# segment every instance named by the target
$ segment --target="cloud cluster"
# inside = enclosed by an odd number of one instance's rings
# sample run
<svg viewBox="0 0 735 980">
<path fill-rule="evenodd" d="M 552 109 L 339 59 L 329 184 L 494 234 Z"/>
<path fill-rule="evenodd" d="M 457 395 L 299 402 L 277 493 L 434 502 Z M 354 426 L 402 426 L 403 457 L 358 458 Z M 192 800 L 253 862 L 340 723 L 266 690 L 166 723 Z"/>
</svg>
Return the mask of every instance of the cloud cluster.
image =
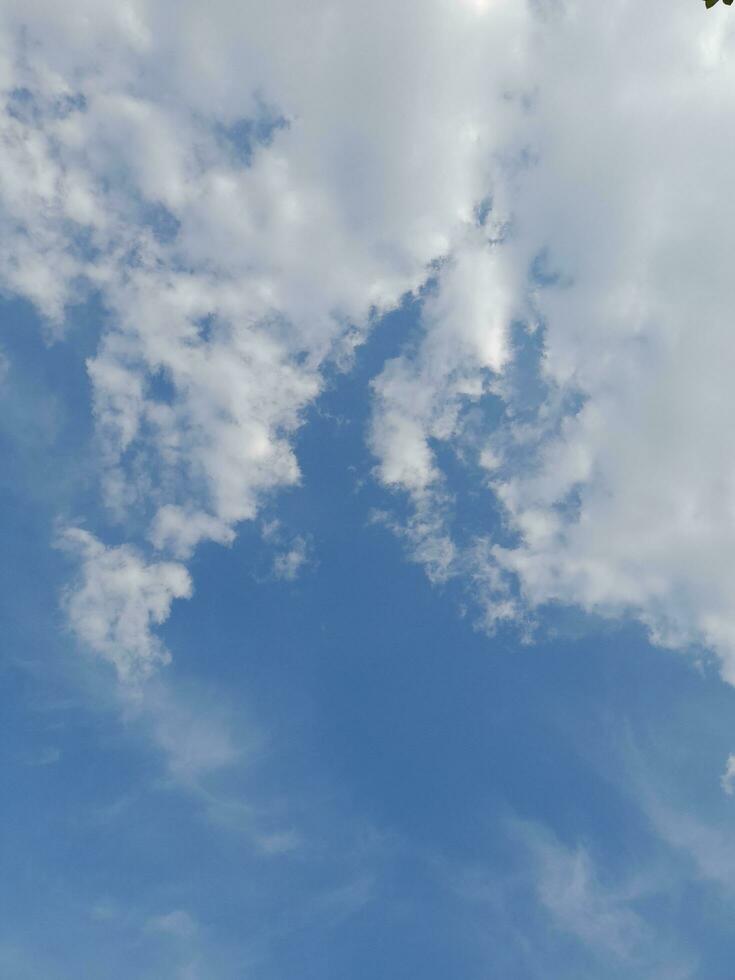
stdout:
<svg viewBox="0 0 735 980">
<path fill-rule="evenodd" d="M 492 313 L 479 310 L 487 340 L 522 323 L 527 333 L 501 363 L 475 350 L 460 378 L 495 371 L 473 390 L 457 388 L 457 374 L 473 314 L 455 298 L 438 323 L 427 303 L 422 343 L 377 379 L 372 442 L 381 479 L 408 492 L 418 513 L 446 501 L 449 474 L 437 465 L 435 446 L 470 460 L 465 479 L 477 481 L 477 467 L 484 471 L 488 517 L 499 510 L 504 534 L 481 538 L 454 560 L 453 570 L 490 583 L 484 592 L 489 622 L 550 602 L 563 602 L 609 616 L 635 616 L 649 628 L 653 641 L 672 646 L 705 645 L 720 654 L 726 679 L 735 680 L 732 558 L 735 535 L 733 447 L 728 421 L 733 405 L 730 378 L 733 282 L 728 260 L 735 226 L 728 159 L 733 102 L 731 82 L 735 29 L 731 18 L 703 18 L 697 6 L 567 3 L 535 4 L 544 29 L 529 33 L 529 97 L 520 127 L 528 151 L 520 167 L 506 170 L 501 236 L 496 236 Z M 462 426 L 489 391 L 502 400 L 502 414 L 468 449 Z M 476 288 L 460 290 L 463 301 L 483 294 Z M 484 270 L 481 280 L 488 291 L 494 274 Z M 448 353 L 434 356 L 439 337 Z"/>
<path fill-rule="evenodd" d="M 33 301 L 57 333 L 73 328 L 73 304 L 97 294 L 107 314 L 89 372 L 104 471 L 104 498 L 111 514 L 124 525 L 131 512 L 148 523 L 148 546 L 181 561 L 203 540 L 231 542 L 237 523 L 254 517 L 263 495 L 300 479 L 290 440 L 308 404 L 319 394 L 324 363 L 344 366 L 374 319 L 424 283 L 436 262 L 457 252 L 456 291 L 481 279 L 484 252 L 461 258 L 479 203 L 485 198 L 497 162 L 493 152 L 514 111 L 505 95 L 522 84 L 525 6 L 509 4 L 486 10 L 450 0 L 406 4 L 274 3 L 211 4 L 74 0 L 63 8 L 38 0 L 22 4 L 10 0 L 0 13 L 0 157 L 0 288 Z M 112 627 L 80 634 L 107 657 L 124 632 Z M 503 344 L 478 337 L 479 320 L 467 345 L 497 362 Z M 129 655 L 140 661 L 147 646 L 137 642 Z"/>
<path fill-rule="evenodd" d="M 300 479 L 292 438 L 322 386 L 325 365 L 345 366 L 374 321 L 409 292 L 422 295 L 422 337 L 374 378 L 370 440 L 380 482 L 410 498 L 414 516 L 399 529 L 436 579 L 468 574 L 491 623 L 553 601 L 640 619 L 658 642 L 680 647 L 700 642 L 718 651 L 726 678 L 735 680 L 732 568 L 735 475 L 727 420 L 732 404 L 728 351 L 734 287 L 728 260 L 735 215 L 729 188 L 733 19 L 655 0 L 642 10 L 623 0 L 600 5 L 575 0 L 380 2 L 245 3 L 76 0 L 65 5 L 9 0 L 0 14 L 0 288 L 32 300 L 57 332 L 73 328 L 73 304 L 95 293 L 105 309 L 98 351 L 89 363 L 106 505 L 123 527 L 145 527 L 137 552 L 84 544 L 84 561 L 131 562 L 130 602 L 79 635 L 116 664 L 161 659 L 150 628 L 189 587 L 166 576 L 204 540 L 231 543 L 239 522 L 254 518 L 265 495 Z M 503 521 L 503 532 L 456 535 L 449 519 L 454 491 L 445 453 L 454 455 Z M 76 607 L 89 612 L 95 596 L 82 584 Z M 151 581 L 159 582 L 163 601 L 151 606 Z"/>
<path fill-rule="evenodd" d="M 588 11 L 549 38 L 545 52 L 556 64 L 539 99 L 539 158 L 517 202 L 518 221 L 557 279 L 535 291 L 536 307 L 546 330 L 541 376 L 548 391 L 535 426 L 536 445 L 528 466 L 497 475 L 493 485 L 522 541 L 520 548 L 496 554 L 500 563 L 519 576 L 526 598 L 534 603 L 558 600 L 617 615 L 631 613 L 647 624 L 655 641 L 675 646 L 703 643 L 720 653 L 725 678 L 735 680 L 735 627 L 730 557 L 735 539 L 732 450 L 728 419 L 732 397 L 728 366 L 734 293 L 726 256 L 732 239 L 735 214 L 728 193 L 728 131 L 734 105 L 729 82 L 735 38 L 732 22 L 703 23 L 695 9 L 647 8 L 642 17 L 623 3 L 611 6 L 606 16 Z"/>
</svg>

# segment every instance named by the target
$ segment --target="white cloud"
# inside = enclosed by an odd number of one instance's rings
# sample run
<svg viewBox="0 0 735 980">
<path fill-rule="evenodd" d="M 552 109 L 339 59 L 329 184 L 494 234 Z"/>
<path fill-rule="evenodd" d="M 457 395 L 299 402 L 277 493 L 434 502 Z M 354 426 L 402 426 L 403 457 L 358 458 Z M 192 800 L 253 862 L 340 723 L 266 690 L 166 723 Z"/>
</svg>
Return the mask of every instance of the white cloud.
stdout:
<svg viewBox="0 0 735 980">
<path fill-rule="evenodd" d="M 273 566 L 275 576 L 288 581 L 292 581 L 298 577 L 304 566 L 308 563 L 309 555 L 307 541 L 301 536 L 297 536 L 291 543 L 289 549 L 275 556 Z"/>
<path fill-rule="evenodd" d="M 158 550 L 170 550 L 178 558 L 183 559 L 188 558 L 201 540 L 209 540 L 224 544 L 230 544 L 234 539 L 234 530 L 224 522 L 202 511 L 189 510 L 177 505 L 165 504 L 159 508 L 152 523 L 149 538 Z"/>
<path fill-rule="evenodd" d="M 190 597 L 192 590 L 191 580 L 183 565 L 171 562 L 148 562 L 131 546 L 106 547 L 87 531 L 79 528 L 68 528 L 61 534 L 59 543 L 80 561 L 79 581 L 65 593 L 64 602 L 71 627 L 83 643 L 114 666 L 122 680 L 135 681 L 148 676 L 158 664 L 168 662 L 170 655 L 152 629 L 167 620 L 173 599 Z"/>
<path fill-rule="evenodd" d="M 312 560 L 312 546 L 310 540 L 302 535 L 289 536 L 282 524 L 278 519 L 263 522 L 261 530 L 263 540 L 267 543 L 278 549 L 273 559 L 273 573 L 276 578 L 291 581 L 295 580 Z"/>
<path fill-rule="evenodd" d="M 488 385 L 504 401 L 504 415 L 475 453 L 481 467 L 489 461 L 488 511 L 499 504 L 506 538 L 470 548 L 455 564 L 458 570 L 494 580 L 485 593 L 490 621 L 513 609 L 516 588 L 529 608 L 557 600 L 610 616 L 634 616 L 647 625 L 654 641 L 669 646 L 707 645 L 721 656 L 723 677 L 735 682 L 735 632 L 732 558 L 735 542 L 734 477 L 729 419 L 733 407 L 730 363 L 733 281 L 727 260 L 735 226 L 732 201 L 728 194 L 734 24 L 705 16 L 697 6 L 594 4 L 571 1 L 536 5 L 538 29 L 528 29 L 527 111 L 517 119 L 516 146 L 525 141 L 526 154 L 504 172 L 503 233 L 489 251 L 498 276 L 495 293 L 481 318 L 489 339 L 520 313 L 530 328 L 543 327 L 543 350 L 535 386 L 538 405 L 529 404 L 528 368 L 516 383 L 521 353 L 490 358 L 465 346 L 471 312 L 461 317 L 463 300 L 481 291 L 464 286 L 433 321 L 427 305 L 419 349 L 387 365 L 377 383 L 371 443 L 383 483 L 411 493 L 416 506 L 426 508 L 426 491 L 446 481 L 431 444 L 460 450 L 467 404 L 479 402 Z M 459 394 L 451 383 L 463 349 L 465 378 L 491 368 L 497 376 Z M 445 345 L 435 358 L 437 331 Z"/>
<path fill-rule="evenodd" d="M 735 791 L 735 755 L 730 755 L 727 760 L 725 771 L 721 778 L 721 783 L 723 790 L 728 796 L 732 796 Z"/>
<path fill-rule="evenodd" d="M 732 201 L 723 194 L 733 99 L 725 53 L 735 45 L 732 24 L 720 38 L 723 60 L 713 65 L 703 48 L 721 27 L 696 17 L 698 10 L 651 5 L 643 12 L 622 3 L 607 7 L 611 22 L 586 7 L 547 38 L 546 53 L 560 67 L 573 49 L 580 53 L 573 70 L 546 68 L 544 92 L 539 94 L 539 160 L 517 202 L 518 221 L 529 244 L 547 247 L 550 266 L 564 277 L 557 286 L 537 291 L 536 302 L 547 328 L 543 378 L 551 391 L 536 427 L 538 443 L 529 466 L 500 476 L 494 486 L 523 542 L 518 549 L 496 553 L 501 565 L 517 573 L 529 602 L 560 600 L 616 615 L 631 613 L 647 624 L 655 641 L 674 646 L 703 642 L 721 654 L 725 678 L 735 680 L 731 557 L 735 532 L 728 424 L 732 388 L 727 367 L 733 302 L 733 280 L 723 259 L 733 235 Z M 563 393 L 577 396 L 583 407 L 549 418 Z"/>
</svg>

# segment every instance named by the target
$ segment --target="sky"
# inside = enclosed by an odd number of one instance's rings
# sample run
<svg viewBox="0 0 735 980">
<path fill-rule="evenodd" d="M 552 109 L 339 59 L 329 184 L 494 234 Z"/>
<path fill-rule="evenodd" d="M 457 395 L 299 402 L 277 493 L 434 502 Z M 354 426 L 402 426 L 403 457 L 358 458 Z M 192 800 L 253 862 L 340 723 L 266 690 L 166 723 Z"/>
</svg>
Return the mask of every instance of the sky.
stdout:
<svg viewBox="0 0 735 980">
<path fill-rule="evenodd" d="M 735 212 L 731 156 L 735 108 L 735 13 L 694 0 L 373 0 L 213 0 L 205 5 L 184 0 L 3 0 L 0 4 L 0 683 L 0 979 L 25 980 L 732 980 L 735 900 L 735 512 L 732 249 Z"/>
</svg>

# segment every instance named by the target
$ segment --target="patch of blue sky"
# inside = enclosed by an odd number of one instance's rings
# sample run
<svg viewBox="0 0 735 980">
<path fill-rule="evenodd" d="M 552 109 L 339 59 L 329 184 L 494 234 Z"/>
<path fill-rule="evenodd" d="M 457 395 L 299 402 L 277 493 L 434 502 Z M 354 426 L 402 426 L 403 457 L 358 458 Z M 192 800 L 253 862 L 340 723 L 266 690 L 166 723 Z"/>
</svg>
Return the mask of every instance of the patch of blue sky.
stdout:
<svg viewBox="0 0 735 980">
<path fill-rule="evenodd" d="M 365 521 L 371 507 L 382 505 L 385 495 L 366 479 L 370 464 L 361 437 L 366 423 L 359 360 L 355 375 L 323 400 L 298 439 L 304 485 L 278 497 L 278 514 L 288 527 L 313 535 L 320 565 L 293 584 L 264 583 L 256 590 L 240 591 L 259 558 L 255 533 L 245 531 L 230 557 L 246 563 L 228 587 L 248 627 L 244 637 L 234 625 L 231 643 L 256 652 L 256 659 L 231 657 L 233 676 L 219 663 L 216 674 L 232 689 L 249 684 L 265 716 L 289 717 L 280 737 L 311 752 L 361 817 L 395 837 L 410 851 L 458 862 L 487 861 L 491 873 L 502 881 L 509 849 L 502 830 L 509 813 L 550 826 L 567 846 L 592 841 L 602 865 L 633 874 L 641 866 L 673 863 L 683 887 L 682 862 L 657 838 L 638 797 L 642 787 L 628 779 L 627 739 L 649 762 L 645 778 L 657 783 L 668 768 L 666 757 L 652 752 L 648 741 L 656 731 L 668 746 L 684 728 L 680 719 L 663 723 L 671 703 L 689 712 L 688 750 L 706 760 L 710 799 L 720 815 L 727 813 L 717 787 L 718 763 L 728 753 L 730 694 L 712 675 L 705 682 L 686 662 L 649 648 L 641 629 L 610 629 L 574 636 L 560 614 L 556 638 L 525 649 L 505 637 L 493 642 L 457 620 L 451 603 L 427 586 L 420 570 L 402 563 L 400 543 Z M 194 572 L 217 604 L 206 629 L 222 627 L 221 573 L 199 562 L 231 560 L 215 548 L 203 550 Z M 198 631 L 194 604 L 180 607 L 170 626 L 174 648 Z M 720 702 L 719 720 L 706 739 L 695 733 L 710 695 Z M 692 681 L 700 688 L 702 704 L 686 703 Z M 399 330 L 383 342 L 393 350 Z M 273 699 L 283 698 L 288 709 L 279 711 Z M 199 590 L 200 609 L 209 603 Z"/>
<path fill-rule="evenodd" d="M 479 201 L 475 207 L 474 214 L 475 223 L 476 223 L 478 227 L 483 227 L 493 210 L 493 201 L 492 196 L 488 195 Z"/>
<path fill-rule="evenodd" d="M 17 87 L 8 93 L 6 112 L 14 118 L 20 119 L 37 118 L 42 114 L 49 115 L 53 118 L 62 119 L 75 112 L 86 110 L 86 99 L 82 93 L 66 93 L 57 96 L 49 102 L 41 103 L 30 89 L 23 87 Z"/>
<path fill-rule="evenodd" d="M 252 163 L 254 154 L 258 146 L 269 146 L 280 131 L 288 128 L 289 122 L 276 108 L 270 105 L 261 98 L 256 98 L 256 111 L 253 116 L 240 118 L 228 123 L 219 123 L 216 127 L 216 133 L 224 145 L 228 148 L 234 159 L 242 166 L 249 167 Z"/>
<path fill-rule="evenodd" d="M 48 509 L 82 506 L 86 510 L 93 505 L 93 496 L 86 500 L 84 493 L 93 469 L 93 420 L 90 405 L 90 388 L 85 362 L 96 350 L 101 324 L 107 313 L 93 295 L 72 310 L 62 339 L 51 339 L 29 304 L 19 300 L 0 301 L 0 320 L 2 324 L 2 348 L 6 366 L 0 386 L 0 437 L 6 462 L 0 480 L 6 492 L 24 497 L 43 499 Z"/>
<path fill-rule="evenodd" d="M 3 448 L 12 465 L 3 476 L 1 613 L 3 625 L 3 875 L 0 881 L 0 963 L 12 977 L 172 977 L 192 963 L 211 980 L 297 976 L 306 980 L 417 976 L 429 978 L 672 978 L 675 967 L 694 963 L 685 977 L 728 980 L 735 944 L 730 926 L 735 879 L 726 845 L 730 808 L 717 783 L 729 748 L 734 692 L 684 659 L 650 647 L 639 628 L 580 629 L 580 621 L 549 613 L 557 632 L 528 647 L 509 634 L 490 639 L 458 616 L 452 594 L 431 587 L 420 569 L 405 562 L 401 543 L 367 518 L 388 496 L 369 478 L 373 462 L 365 445 L 369 380 L 416 326 L 411 306 L 388 319 L 359 353 L 353 372 L 335 377 L 297 438 L 303 483 L 275 498 L 263 518 L 278 517 L 287 533 L 310 535 L 316 560 L 292 582 L 262 575 L 272 556 L 258 523 L 244 525 L 233 548 L 203 545 L 192 562 L 196 596 L 176 605 L 161 633 L 176 657 L 160 683 L 188 711 L 224 721 L 241 757 L 191 783 L 172 775 L 164 750 L 149 737 L 150 719 L 120 709 L 107 668 L 90 663 L 61 628 L 57 597 L 67 580 L 66 563 L 48 544 L 58 503 L 77 495 L 78 468 L 92 437 L 83 362 L 96 340 L 92 310 L 62 344 L 45 346 L 29 309 L 12 303 L 5 310 L 10 387 L 3 389 Z M 579 851 L 589 857 L 589 914 L 562 901 Z M 641 929 L 645 944 L 616 945 L 619 923 Z"/>
<path fill-rule="evenodd" d="M 180 222 L 172 212 L 161 203 L 155 202 L 141 202 L 141 222 L 143 226 L 150 228 L 158 241 L 163 244 L 170 244 L 177 238 L 180 228 Z"/>
<path fill-rule="evenodd" d="M 147 379 L 147 396 L 157 403 L 171 406 L 175 404 L 176 400 L 176 389 L 170 377 L 170 373 L 164 368 L 159 368 L 156 372 L 152 372 Z"/>
</svg>

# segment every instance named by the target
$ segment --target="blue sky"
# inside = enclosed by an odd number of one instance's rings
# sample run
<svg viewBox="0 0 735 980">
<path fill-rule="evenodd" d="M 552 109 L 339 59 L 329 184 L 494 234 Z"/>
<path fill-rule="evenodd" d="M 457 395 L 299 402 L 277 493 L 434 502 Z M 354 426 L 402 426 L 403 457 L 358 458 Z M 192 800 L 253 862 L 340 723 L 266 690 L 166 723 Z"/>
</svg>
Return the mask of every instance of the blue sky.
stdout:
<svg viewBox="0 0 735 980">
<path fill-rule="evenodd" d="M 65 14 L 41 0 L 0 10 L 0 421 L 1 823 L 0 977 L 10 980 L 293 980 L 447 980 L 731 980 L 735 862 L 733 856 L 735 669 L 730 352 L 732 199 L 712 189 L 729 183 L 735 25 L 730 11 L 654 0 L 645 12 L 572 0 L 342 2 L 201 5 L 73 0 Z"/>
<path fill-rule="evenodd" d="M 368 481 L 371 462 L 364 445 L 364 392 L 374 367 L 415 330 L 415 309 L 407 308 L 379 327 L 348 376 L 335 376 L 298 439 L 304 483 L 271 502 L 286 535 L 305 534 L 313 560 L 293 583 L 273 577 L 273 547 L 248 527 L 231 549 L 204 546 L 194 562 L 196 598 L 177 607 L 163 630 L 176 656 L 157 695 L 212 732 L 224 729 L 243 755 L 211 772 L 172 774 L 163 750 L 150 742 L 151 719 L 143 709 L 120 709 L 106 674 L 78 652 L 60 621 L 57 597 L 69 574 L 64 557 L 48 546 L 66 486 L 75 501 L 83 495 L 86 444 L 92 429 L 77 360 L 93 342 L 89 322 L 63 343 L 45 348 L 29 308 L 6 302 L 7 349 L 17 381 L 5 395 L 3 450 L 14 463 L 4 480 L 4 563 L 3 816 L 2 955 L 8 976 L 178 976 L 189 965 L 203 976 L 397 977 L 668 976 L 683 964 L 698 964 L 692 976 L 726 977 L 734 950 L 729 922 L 732 880 L 727 853 L 711 857 L 723 878 L 698 868 L 698 847 L 728 847 L 730 808 L 719 788 L 720 763 L 730 749 L 733 694 L 712 671 L 650 646 L 638 626 L 608 625 L 565 612 L 549 613 L 545 637 L 525 646 L 511 632 L 489 637 L 459 613 L 462 598 L 453 588 L 432 586 L 389 531 L 368 519 L 387 496 Z M 546 887 L 571 891 L 570 911 L 557 916 L 544 905 Z M 257 841 L 265 835 L 284 838 L 269 854 Z"/>
</svg>

